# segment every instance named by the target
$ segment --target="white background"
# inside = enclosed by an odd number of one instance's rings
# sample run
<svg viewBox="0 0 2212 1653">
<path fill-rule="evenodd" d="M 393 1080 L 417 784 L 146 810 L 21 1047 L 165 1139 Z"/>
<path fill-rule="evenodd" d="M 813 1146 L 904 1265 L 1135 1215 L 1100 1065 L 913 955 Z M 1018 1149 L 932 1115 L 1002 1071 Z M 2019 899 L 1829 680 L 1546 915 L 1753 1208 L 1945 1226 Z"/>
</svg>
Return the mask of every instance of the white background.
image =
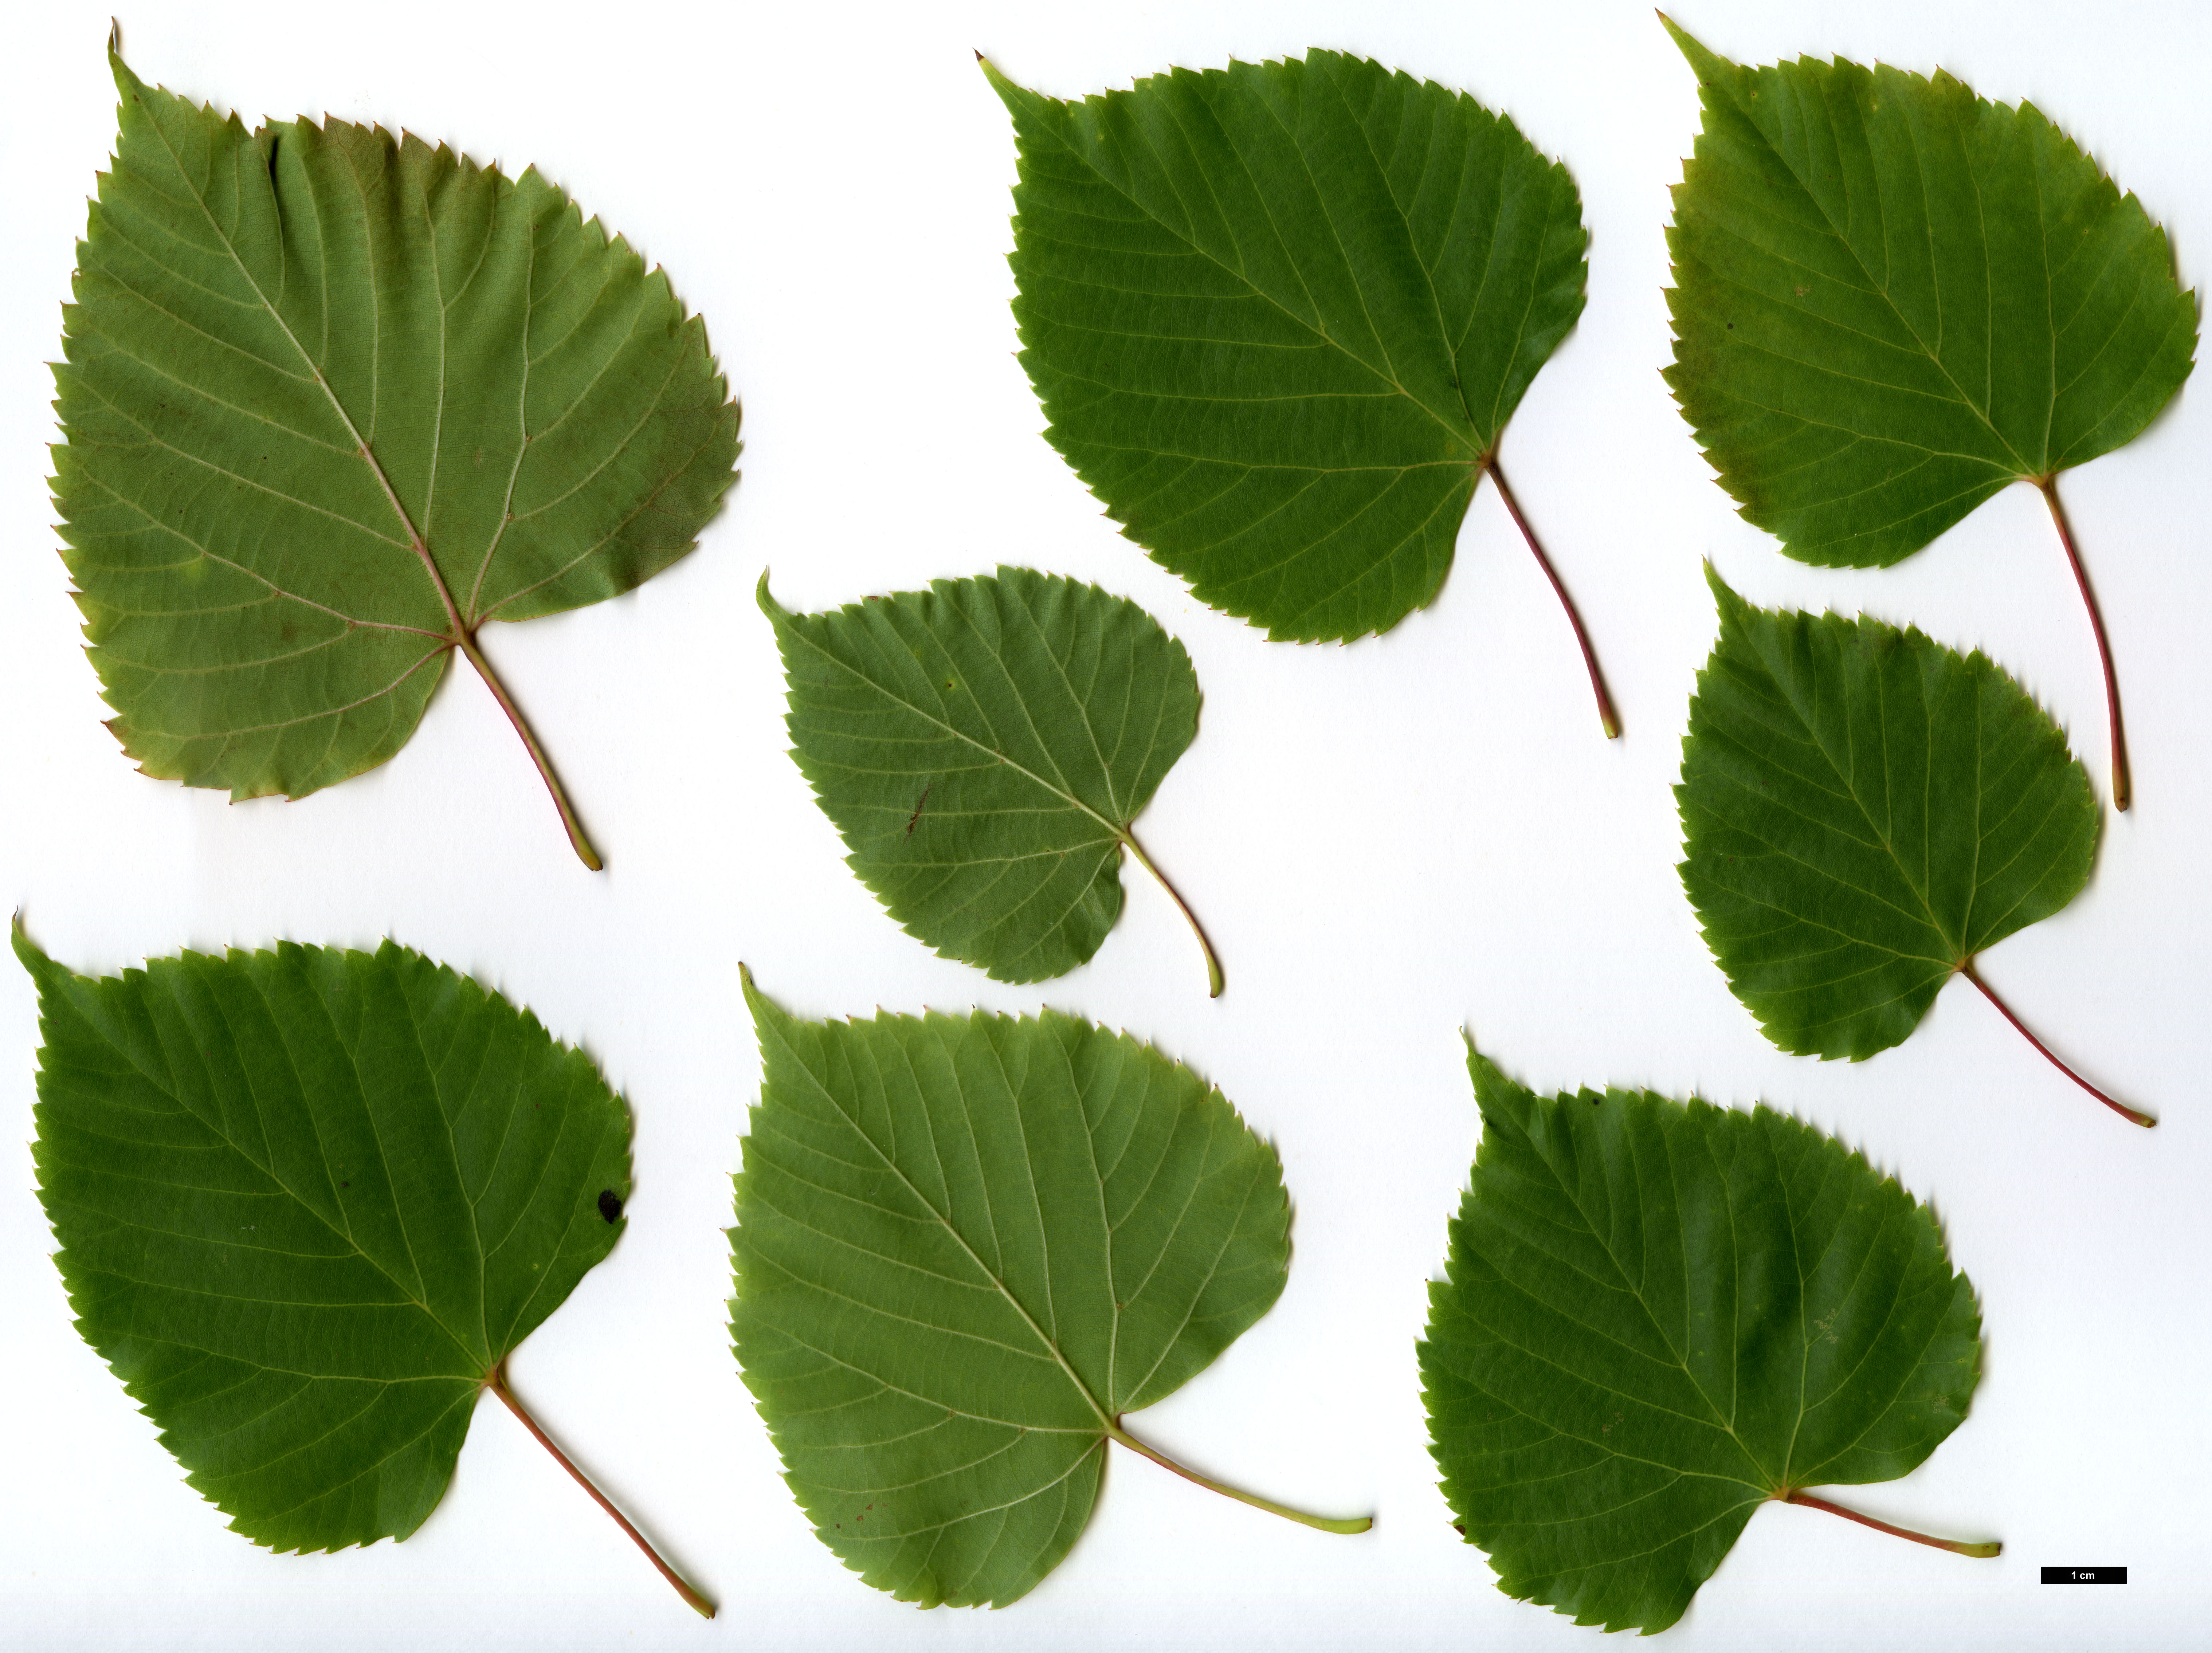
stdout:
<svg viewBox="0 0 2212 1653">
<path fill-rule="evenodd" d="M 332 1556 L 277 1557 L 253 1548 L 182 1483 L 180 1473 L 97 1358 L 76 1337 L 33 1188 L 33 995 L 0 969 L 0 1644 L 22 1648 L 1589 1648 L 1599 1632 L 1504 1597 L 1450 1526 L 1426 1449 L 1413 1348 L 1476 1137 L 1459 1030 L 1540 1088 L 1618 1083 L 1746 1106 L 1763 1097 L 1858 1145 L 1934 1202 L 1980 1292 L 1987 1370 L 1966 1422 L 1919 1472 L 1846 1496 L 1912 1526 L 2006 1542 L 2003 1558 L 1974 1562 L 1881 1536 L 1811 1510 L 1765 1509 L 1670 1638 L 1680 1649 L 2172 1647 L 2203 1635 L 2210 776 L 2204 759 L 2204 395 L 2192 386 L 2140 439 L 2063 485 L 2108 616 L 2132 738 L 2137 806 L 2108 823 L 2088 890 L 2065 912 L 1991 951 L 1985 975 L 2093 1078 L 2163 1117 L 2136 1129 L 2069 1085 L 1960 984 L 1906 1045 L 1863 1065 L 1824 1064 L 1776 1052 L 1705 955 L 1674 863 L 1680 852 L 1671 787 L 1693 673 L 1711 646 L 1701 557 L 1755 601 L 1861 608 L 1982 646 L 2072 730 L 2102 790 L 2106 727 L 2089 633 L 2039 500 L 2018 487 L 1897 570 L 1811 569 L 1733 515 L 1657 371 L 1667 361 L 1667 194 L 1698 123 L 1691 72 L 1638 3 L 374 7 L 143 1 L 124 16 L 125 53 L 148 81 L 236 110 L 403 124 L 513 171 L 531 161 L 665 266 L 714 346 L 744 406 L 744 477 L 696 554 L 634 595 L 565 617 L 497 628 L 485 646 L 535 720 L 611 869 L 578 866 L 542 790 L 481 684 L 457 668 L 394 762 L 300 803 L 224 799 L 139 776 L 101 727 L 43 483 L 73 240 L 114 132 L 106 1 L 19 8 L 9 23 L 0 171 L 0 896 L 56 957 L 84 972 L 273 938 L 370 946 L 389 933 L 526 1004 L 584 1046 L 635 1112 L 636 1195 L 611 1258 L 517 1354 L 518 1391 L 723 1609 L 696 1620 L 543 1452 L 495 1405 L 481 1410 L 444 1504 L 412 1540 Z M 1580 664 L 1548 588 L 1486 489 L 1435 605 L 1348 648 L 1268 644 L 1194 602 L 1117 533 L 1039 434 L 1007 307 L 1014 143 L 971 52 L 1057 95 L 1112 88 L 1171 64 L 1348 48 L 1503 107 L 1578 181 L 1592 234 L 1589 305 L 1510 426 L 1503 460 L 1583 609 L 1627 733 L 1601 739 Z M 1377 1523 L 1363 1538 L 1317 1534 L 1206 1494 L 1123 1454 L 1068 1561 L 1005 1612 L 920 1613 L 844 1572 L 808 1532 L 726 1351 L 727 1173 L 759 1074 L 737 970 L 806 1016 L 1042 1003 L 1138 1032 L 1216 1081 L 1280 1150 L 1297 1208 L 1291 1283 L 1278 1308 L 1188 1389 L 1132 1426 L 1191 1461 L 1270 1495 Z M 751 586 L 764 565 L 795 611 L 982 570 L 1005 560 L 1095 580 L 1154 614 L 1193 654 L 1205 695 L 1201 732 L 1137 825 L 1201 915 L 1228 970 L 1210 1003 L 1181 920 L 1133 867 L 1126 915 L 1092 964 L 1042 989 L 1000 986 L 905 937 L 842 865 L 840 845 L 785 753 L 780 665 Z M 2172 227 L 2185 283 L 2212 240 L 2212 12 L 2197 6 L 1684 0 L 1680 21 L 1741 62 L 1802 52 L 1942 67 L 2005 100 L 2030 97 Z M 2122 1589 L 2038 1583 L 2039 1565 L 2127 1564 Z"/>
</svg>

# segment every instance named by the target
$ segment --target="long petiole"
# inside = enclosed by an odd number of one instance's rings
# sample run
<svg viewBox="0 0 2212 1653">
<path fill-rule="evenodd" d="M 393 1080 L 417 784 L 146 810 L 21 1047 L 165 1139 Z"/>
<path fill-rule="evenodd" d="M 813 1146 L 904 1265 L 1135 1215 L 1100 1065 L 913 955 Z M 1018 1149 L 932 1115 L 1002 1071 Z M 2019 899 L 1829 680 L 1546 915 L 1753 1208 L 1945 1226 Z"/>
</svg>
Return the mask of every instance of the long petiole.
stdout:
<svg viewBox="0 0 2212 1653">
<path fill-rule="evenodd" d="M 1131 1436 L 1117 1424 L 1108 1425 L 1108 1436 L 1152 1462 L 1194 1483 L 1235 1500 L 1316 1529 L 1335 1534 L 1352 1534 L 1368 1531 L 1372 1527 L 1372 1516 L 1334 1519 L 1311 1515 L 1227 1486 L 1177 1463 Z"/>
<path fill-rule="evenodd" d="M 464 631 L 459 636 L 459 646 L 487 685 L 524 744 L 555 804 L 574 849 L 588 870 L 603 871 L 603 862 L 586 837 L 579 819 L 548 759 L 520 713 L 482 652 L 473 635 Z"/>
<path fill-rule="evenodd" d="M 1499 495 L 1538 563 L 1551 583 L 1571 626 L 1583 658 L 1607 738 L 1619 738 L 1622 727 L 1601 675 L 1591 644 L 1577 611 L 1562 582 L 1526 520 L 1492 453 L 1485 457 L 1480 468 L 1492 477 Z"/>
<path fill-rule="evenodd" d="M 503 1358 L 487 1378 L 487 1385 L 533 1436 L 637 1545 L 690 1607 L 703 1617 L 711 1620 L 715 1616 L 715 1607 L 675 1572 L 635 1527 L 556 1445 L 514 1395 L 507 1383 Z"/>
<path fill-rule="evenodd" d="M 1869 1517 L 1798 1489 L 1778 1495 L 1783 1501 L 1822 1510 L 1893 1535 L 1960 1555 L 1979 1559 L 1990 1559 L 2000 1555 L 2002 1547 L 2000 1542 L 1970 1543 L 1941 1539 Z"/>
<path fill-rule="evenodd" d="M 2076 580 L 2094 631 L 2104 679 L 2111 742 L 2112 789 L 2114 808 L 2121 812 L 2129 810 L 2131 801 L 2131 778 L 2127 758 L 2115 672 L 2105 626 L 2057 490 L 2057 476 L 2053 475 L 2033 479 L 2045 498 Z"/>
<path fill-rule="evenodd" d="M 1120 836 L 1122 843 L 1139 863 L 1155 878 L 1185 918 L 1202 950 L 1208 976 L 1210 998 L 1218 998 L 1224 990 L 1224 980 L 1220 963 L 1194 914 L 1143 850 L 1133 835 L 1124 830 Z"/>
<path fill-rule="evenodd" d="M 1960 965 L 1960 972 L 1981 992 L 2012 1026 L 2058 1069 L 2091 1095 L 2132 1122 L 2148 1127 L 2155 1126 L 2156 1119 L 2122 1103 L 2089 1083 L 2049 1049 L 1991 990 L 1977 972 L 1971 958 Z"/>
</svg>

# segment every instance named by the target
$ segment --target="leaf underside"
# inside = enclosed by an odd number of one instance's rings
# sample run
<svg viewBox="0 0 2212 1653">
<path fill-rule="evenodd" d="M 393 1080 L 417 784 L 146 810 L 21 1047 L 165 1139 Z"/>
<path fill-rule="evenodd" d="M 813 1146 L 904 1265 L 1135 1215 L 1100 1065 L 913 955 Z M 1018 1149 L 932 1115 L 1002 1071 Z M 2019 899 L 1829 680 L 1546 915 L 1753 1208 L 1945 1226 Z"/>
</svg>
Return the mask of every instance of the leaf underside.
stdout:
<svg viewBox="0 0 2212 1653">
<path fill-rule="evenodd" d="M 1447 1281 L 1431 1284 L 1431 1316 L 1419 1354 L 1432 1445 L 1446 1495 L 1469 1541 L 1486 1550 L 1502 1590 L 1591 1624 L 1653 1632 L 1675 1623 L 1761 1502 L 1810 1486 L 1886 1481 L 1916 1468 L 1961 1421 L 1980 1369 L 1979 1318 L 1970 1282 L 1952 1269 L 1931 1212 L 1833 1139 L 1765 1107 L 1743 1112 L 1618 1089 L 1539 1098 L 1470 1049 L 1469 1064 L 1484 1125 L 1469 1190 L 1451 1227 Z"/>
<path fill-rule="evenodd" d="M 1200 1370 L 1274 1303 L 1286 1279 L 1288 1209 L 1278 1160 L 1218 1092 L 1144 1044 L 1048 1010 L 1033 1020 L 980 1013 L 819 1024 L 791 1018 L 757 992 L 744 985 L 761 1042 L 765 1073 L 736 1183 L 734 1351 L 798 1498 L 825 1545 L 870 1584 L 920 1605 L 1003 1605 L 1022 1596 L 1059 1563 L 1085 1525 L 1098 1490 L 1111 1421 L 1164 1397 Z"/>
<path fill-rule="evenodd" d="M 1264 627 L 1273 639 L 1346 640 L 1388 628 L 1436 595 L 1485 459 L 1530 381 L 1583 309 L 1587 239 L 1573 183 L 1504 119 L 1462 94 L 1333 52 L 1201 72 L 1179 69 L 1073 103 L 1033 94 L 985 67 L 1012 117 L 1019 150 L 1012 268 L 1023 363 L 1046 411 L 1048 438 L 1127 533 L 1210 605 Z"/>
<path fill-rule="evenodd" d="M 279 1551 L 323 1551 L 410 1535 L 442 1498 L 487 1376 L 613 1246 L 629 1180 L 628 1114 L 585 1056 L 555 1043 L 533 1018 L 453 971 L 387 941 L 375 955 L 284 944 L 273 951 L 183 954 L 112 978 L 76 977 L 18 932 L 14 947 L 39 986 L 41 1036 L 34 1154 L 40 1200 L 61 1248 L 56 1258 L 80 1330 L 156 1425 L 192 1486 L 249 1539 Z"/>
<path fill-rule="evenodd" d="M 1878 621 L 1760 610 L 1746 603 L 1708 570 L 1720 613 L 1720 638 L 1697 680 L 1677 794 L 1686 845 L 1680 875 L 1708 945 L 1736 993 L 1774 1043 L 1792 1054 L 1863 1059 L 1906 1039 L 1948 980 L 1981 951 L 2065 906 L 2088 880 L 2102 822 L 2087 776 L 2059 729 L 2014 681 L 1978 652 L 1966 655 Z"/>
<path fill-rule="evenodd" d="M 996 979 L 1020 983 L 1059 975 L 1091 958 L 1121 910 L 1121 860 L 1132 823 L 1195 735 L 1200 690 L 1186 650 L 1137 605 L 1088 585 L 1015 568 L 994 575 L 948 581 L 819 614 L 793 615 L 774 603 L 763 576 L 758 600 L 775 626 L 787 677 L 792 755 L 850 851 L 848 865 L 903 927 L 941 954 L 979 966 Z"/>
<path fill-rule="evenodd" d="M 696 318 L 687 320 L 665 280 L 532 170 L 514 180 L 418 139 L 334 120 L 244 125 L 145 84 L 114 59 L 122 105 L 117 155 L 91 208 L 56 375 L 64 442 L 55 450 L 55 495 L 90 652 L 125 750 L 149 774 L 247 797 L 307 794 L 387 760 L 411 735 L 453 650 L 489 619 L 521 620 L 601 600 L 631 588 L 687 552 L 732 480 L 738 422 Z"/>
<path fill-rule="evenodd" d="M 2166 234 L 2032 104 L 1990 104 L 1951 77 L 1807 59 L 1748 70 L 1717 57 L 1668 23 L 1698 78 L 1704 125 L 1674 197 L 1672 313 L 1676 359 L 1664 376 L 1742 516 L 1779 537 L 1791 556 L 1821 565 L 1887 566 L 1918 550 L 2009 482 L 2046 478 L 2129 441 L 2166 404 L 2191 370 L 2197 332 L 2195 296 L 2179 289 Z"/>
</svg>

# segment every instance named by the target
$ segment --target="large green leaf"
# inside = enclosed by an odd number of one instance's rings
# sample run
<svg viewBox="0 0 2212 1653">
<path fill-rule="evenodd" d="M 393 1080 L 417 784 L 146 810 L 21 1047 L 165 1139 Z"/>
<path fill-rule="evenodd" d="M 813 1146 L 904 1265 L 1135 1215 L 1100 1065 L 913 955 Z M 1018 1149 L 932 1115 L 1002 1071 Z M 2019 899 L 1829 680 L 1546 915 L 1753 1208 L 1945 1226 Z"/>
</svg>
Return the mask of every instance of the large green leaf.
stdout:
<svg viewBox="0 0 2212 1653">
<path fill-rule="evenodd" d="M 44 955 L 16 929 L 14 950 L 39 987 L 41 1036 L 34 1154 L 40 1200 L 61 1248 L 55 1257 L 82 1333 L 155 1423 L 192 1485 L 252 1541 L 279 1551 L 323 1551 L 410 1535 L 445 1493 L 479 1396 L 489 1388 L 518 1413 L 503 1362 L 616 1243 L 629 1187 L 629 1113 L 582 1054 L 556 1043 L 533 1018 L 466 978 L 388 941 L 374 955 L 283 943 L 274 951 L 162 958 L 116 978 L 77 977 Z"/>
<path fill-rule="evenodd" d="M 410 737 L 453 650 L 467 653 L 532 748 L 580 854 L 598 864 L 543 757 L 477 647 L 479 628 L 594 603 L 631 588 L 687 552 L 731 481 L 738 422 L 696 318 L 687 321 L 666 281 L 532 170 L 513 180 L 418 139 L 334 120 L 244 125 L 143 84 L 116 58 L 121 105 L 118 153 L 91 208 L 56 375 L 64 443 L 56 450 L 56 495 L 93 659 L 125 750 L 149 774 L 248 796 L 305 794 L 385 762 Z"/>
<path fill-rule="evenodd" d="M 1764 1106 L 1749 1113 L 1618 1089 L 1541 1098 L 1510 1081 L 1470 1047 L 1469 1066 L 1484 1125 L 1470 1188 L 1451 1226 L 1447 1281 L 1431 1284 L 1431 1315 L 1419 1356 L 1434 1455 L 1464 1535 L 1487 1552 L 1503 1591 L 1608 1629 L 1663 1630 L 1679 1618 L 1762 1503 L 1778 1499 L 1853 1515 L 1804 1489 L 1893 1480 L 1914 1469 L 1961 1421 L 1980 1368 L 1979 1318 L 1970 1282 L 1952 1268 L 1931 1212 L 1836 1140 Z M 1997 1544 L 1956 1544 L 1883 1527 L 1965 1554 L 1994 1556 Z"/>
<path fill-rule="evenodd" d="M 2057 727 L 2018 684 L 1978 652 L 1966 655 L 1879 621 L 1759 610 L 1708 569 L 1721 620 L 1718 639 L 1692 700 L 1678 797 L 1686 846 L 1680 876 L 1716 960 L 1771 1041 L 1795 1054 L 1862 1060 L 1907 1038 L 1947 981 L 1962 972 L 1988 994 L 1975 969 L 1976 954 L 2064 906 L 2087 882 L 2101 823 L 2087 775 Z"/>
<path fill-rule="evenodd" d="M 1025 1594 L 1062 1559 L 1089 1519 L 1111 1439 L 1165 1463 L 1120 1426 L 1121 1415 L 1163 1399 L 1202 1370 L 1273 1304 L 1286 1279 L 1288 1210 L 1278 1160 L 1217 1091 L 1137 1041 L 1046 1010 L 1035 1020 L 979 1013 L 820 1024 L 793 1018 L 759 994 L 745 976 L 765 1069 L 736 1186 L 734 1350 L 796 1495 L 824 1543 L 869 1583 L 922 1605 L 1006 1604 Z M 1334 1531 L 1364 1531 L 1368 1522 L 1293 1517 Z"/>
<path fill-rule="evenodd" d="M 1074 103 L 1038 95 L 984 66 L 1012 116 L 1020 157 L 1012 266 L 1024 363 L 1044 406 L 1050 440 L 1130 536 L 1211 604 L 1285 639 L 1348 639 L 1388 628 L 1432 599 L 1445 575 L 1465 510 L 1522 394 L 1583 309 L 1587 242 L 1573 182 L 1513 126 L 1465 94 L 1335 52 L 1314 50 L 1300 58 L 1198 72 L 1181 69 Z"/>
<path fill-rule="evenodd" d="M 2056 475 L 2130 441 L 2168 401 L 2191 370 L 2197 333 L 2195 296 L 2178 288 L 2166 234 L 2033 106 L 1989 103 L 1951 77 L 1807 59 L 1747 70 L 1719 58 L 1668 22 L 1698 78 L 1705 124 L 1673 201 L 1674 364 L 1665 374 L 1722 482 L 1748 520 L 1779 536 L 1790 556 L 1823 565 L 1886 566 L 1910 555 L 2014 480 L 2043 487 L 2058 522 Z M 2126 807 L 2115 696 L 2115 798 Z"/>
<path fill-rule="evenodd" d="M 848 863 L 910 934 L 1006 981 L 1032 981 L 1066 973 L 1093 955 L 1121 910 L 1121 860 L 1125 850 L 1160 877 L 1129 830 L 1166 773 L 1194 738 L 1200 696 L 1188 653 L 1139 607 L 1096 587 L 1026 569 L 1002 568 L 996 575 L 948 581 L 816 615 L 793 615 L 773 601 L 763 574 L 757 600 L 775 625 L 787 672 L 793 756 L 851 852 Z M 1204 948 L 1212 993 L 1221 992 L 1221 970 L 1194 918 L 1169 888 Z"/>
</svg>

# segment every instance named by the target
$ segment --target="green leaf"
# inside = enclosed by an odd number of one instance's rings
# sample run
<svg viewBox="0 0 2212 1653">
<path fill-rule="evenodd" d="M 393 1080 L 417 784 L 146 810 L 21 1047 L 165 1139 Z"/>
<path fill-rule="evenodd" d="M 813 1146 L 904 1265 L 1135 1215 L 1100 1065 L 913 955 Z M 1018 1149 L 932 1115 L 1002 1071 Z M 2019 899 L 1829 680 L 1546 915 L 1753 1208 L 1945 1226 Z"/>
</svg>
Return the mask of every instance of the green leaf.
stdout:
<svg viewBox="0 0 2212 1653">
<path fill-rule="evenodd" d="M 112 58 L 121 101 L 118 152 L 90 211 L 56 374 L 63 432 L 54 483 L 69 565 L 116 736 L 145 773 L 246 797 L 305 794 L 386 762 L 406 743 L 456 648 L 481 672 L 544 774 L 580 856 L 599 865 L 551 770 L 477 646 L 482 625 L 568 610 L 627 592 L 689 550 L 732 480 L 738 420 L 696 319 L 686 319 L 666 281 L 532 170 L 513 180 L 418 139 L 334 120 L 245 125 L 144 84 Z"/>
<path fill-rule="evenodd" d="M 40 1200 L 61 1248 L 55 1256 L 79 1329 L 156 1425 L 193 1486 L 252 1541 L 281 1551 L 326 1551 L 412 1534 L 445 1494 L 479 1395 L 489 1388 L 538 1432 L 506 1385 L 504 1361 L 615 1244 L 630 1185 L 628 1112 L 591 1064 L 496 994 L 387 940 L 375 955 L 289 944 L 219 957 L 188 952 L 110 978 L 76 977 L 32 945 L 18 927 L 13 946 L 39 988 L 41 1036 L 34 1152 Z M 712 1611 L 654 1556 L 655 1564 L 701 1612 Z"/>
<path fill-rule="evenodd" d="M 1593 1624 L 1655 1632 L 1675 1623 L 1763 1502 L 1802 1503 L 1966 1555 L 1995 1556 L 1999 1545 L 1952 1543 L 1869 1521 L 1804 1489 L 1893 1480 L 1915 1468 L 1961 1421 L 1980 1369 L 1979 1318 L 1970 1282 L 1951 1267 L 1933 1214 L 1834 1139 L 1765 1107 L 1744 1112 L 1619 1089 L 1541 1098 L 1509 1080 L 1469 1046 L 1469 1067 L 1484 1126 L 1470 1188 L 1451 1226 L 1447 1281 L 1430 1285 L 1431 1317 L 1419 1352 L 1434 1455 L 1464 1535 L 1487 1552 L 1503 1591 Z"/>
<path fill-rule="evenodd" d="M 1915 551 L 2013 481 L 2041 487 L 2073 556 L 2054 486 L 2057 474 L 2129 441 L 2164 407 L 2190 372 L 2197 334 L 2195 296 L 2179 289 L 2166 234 L 2033 106 L 1989 103 L 1953 78 L 1807 58 L 1753 70 L 1725 62 L 1668 22 L 1698 78 L 1705 124 L 1673 201 L 1674 364 L 1665 374 L 1722 482 L 1749 521 L 1778 535 L 1790 556 L 1822 566 L 1888 566 Z M 2092 605 L 2113 705 L 2116 804 L 2126 808 L 2125 767 L 2109 659 Z"/>
<path fill-rule="evenodd" d="M 1195 919 L 1137 843 L 1130 825 L 1195 735 L 1200 690 L 1186 650 L 1134 604 L 1064 578 L 1003 567 L 996 575 L 951 580 L 817 615 L 793 615 L 774 602 L 763 574 L 757 600 L 775 626 L 787 677 L 792 755 L 851 852 L 848 864 L 911 935 L 1005 981 L 1027 982 L 1059 975 L 1089 960 L 1121 910 L 1121 860 L 1125 849 L 1158 879 L 1189 922 L 1205 955 L 1212 994 L 1222 991 L 1222 971 Z"/>
<path fill-rule="evenodd" d="M 1119 91 L 1068 103 L 1024 89 L 983 65 L 1012 117 L 1020 158 L 1012 256 L 1023 362 L 1045 409 L 1048 438 L 1128 534 L 1210 605 L 1265 627 L 1274 639 L 1346 639 L 1388 629 L 1437 593 L 1468 503 L 1525 389 L 1583 308 L 1587 240 L 1574 184 L 1503 118 L 1462 94 L 1335 52 L 1314 50 L 1300 58 L 1198 72 L 1177 69 Z"/>
<path fill-rule="evenodd" d="M 1273 1304 L 1286 1279 L 1288 1211 L 1278 1158 L 1218 1093 L 1146 1045 L 1048 1010 L 1033 1020 L 988 1014 L 813 1024 L 790 1017 L 756 991 L 748 973 L 744 981 L 765 1070 L 736 1183 L 734 1351 L 799 1500 L 825 1545 L 870 1584 L 922 1605 L 1006 1604 L 1025 1594 L 1063 1558 L 1090 1516 L 1110 1439 L 1228 1496 L 1329 1531 L 1364 1531 L 1367 1521 L 1325 1522 L 1229 1488 L 1170 1462 L 1127 1433 L 1120 1418 L 1167 1396 L 1199 1372 Z"/>
<path fill-rule="evenodd" d="M 1978 953 L 2066 905 L 2088 880 L 2101 823 L 2087 776 L 2056 726 L 2014 682 L 1979 652 L 1966 655 L 1875 620 L 1765 611 L 1746 603 L 1708 568 L 1721 629 L 1692 702 L 1678 799 L 1686 845 L 1680 875 L 1708 945 L 1735 991 L 1776 1046 L 1795 1054 L 1861 1060 L 1905 1040 L 1949 979 L 1961 973 L 1988 994 L 1974 967 Z M 2066 1072 L 2123 1114 L 2148 1122 Z"/>
</svg>

